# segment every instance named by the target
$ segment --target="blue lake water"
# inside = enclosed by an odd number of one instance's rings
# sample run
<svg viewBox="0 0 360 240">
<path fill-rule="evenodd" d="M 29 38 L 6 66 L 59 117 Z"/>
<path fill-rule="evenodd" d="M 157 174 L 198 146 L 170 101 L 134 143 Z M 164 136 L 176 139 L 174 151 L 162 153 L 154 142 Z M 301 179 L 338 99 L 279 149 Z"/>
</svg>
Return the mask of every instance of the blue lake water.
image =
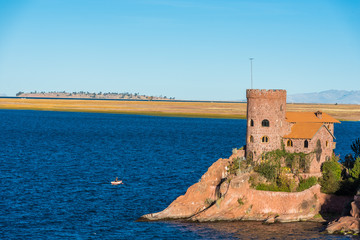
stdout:
<svg viewBox="0 0 360 240">
<path fill-rule="evenodd" d="M 130 115 L 5 110 L 0 110 L 0 239 L 7 239 L 248 239 L 284 239 L 343 239 L 352 237 L 331 236 L 320 233 L 324 227 L 321 223 L 299 223 L 267 225 L 251 222 L 188 223 L 179 221 L 161 222 L 135 222 L 143 214 L 161 211 L 180 195 L 184 194 L 188 187 L 198 181 L 210 165 L 219 158 L 227 158 L 235 147 L 240 147 L 245 144 L 246 120 L 154 117 Z M 337 146 L 336 153 L 342 156 L 351 152 L 350 147 L 351 142 L 360 136 L 360 122 L 344 122 L 335 126 Z M 125 185 L 113 186 L 109 183 L 117 176 L 124 181 Z"/>
</svg>

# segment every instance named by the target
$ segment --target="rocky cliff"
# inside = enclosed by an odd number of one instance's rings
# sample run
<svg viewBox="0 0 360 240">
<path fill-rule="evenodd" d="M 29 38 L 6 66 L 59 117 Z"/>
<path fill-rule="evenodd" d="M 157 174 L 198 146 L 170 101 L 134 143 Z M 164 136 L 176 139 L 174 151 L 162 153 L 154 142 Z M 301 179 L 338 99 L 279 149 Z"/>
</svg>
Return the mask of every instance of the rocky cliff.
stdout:
<svg viewBox="0 0 360 240">
<path fill-rule="evenodd" d="M 327 232 L 331 234 L 335 233 L 342 234 L 359 234 L 360 230 L 360 195 L 356 195 L 355 197 L 354 195 L 354 201 L 352 201 L 348 206 L 351 208 L 349 213 L 347 210 L 349 210 L 345 207 L 343 214 L 348 216 L 339 217 L 341 218 L 329 223 L 326 229 Z"/>
<path fill-rule="evenodd" d="M 340 197 L 324 194 L 320 192 L 320 186 L 316 185 L 302 192 L 289 193 L 285 192 L 279 192 L 259 191 L 251 188 L 248 182 L 249 177 L 249 173 L 244 173 L 237 176 L 229 175 L 227 169 L 230 163 L 244 154 L 241 150 L 226 159 L 220 159 L 214 163 L 202 177 L 200 181 L 189 187 L 185 195 L 179 197 L 174 201 L 163 211 L 144 215 L 139 220 L 151 221 L 171 219 L 184 219 L 192 221 L 244 220 L 254 220 L 261 221 L 265 220 L 270 223 L 275 221 L 282 222 L 287 222 L 305 220 L 309 220 L 319 213 L 328 211 L 341 213 L 344 203 L 348 201 L 348 197 Z"/>
</svg>

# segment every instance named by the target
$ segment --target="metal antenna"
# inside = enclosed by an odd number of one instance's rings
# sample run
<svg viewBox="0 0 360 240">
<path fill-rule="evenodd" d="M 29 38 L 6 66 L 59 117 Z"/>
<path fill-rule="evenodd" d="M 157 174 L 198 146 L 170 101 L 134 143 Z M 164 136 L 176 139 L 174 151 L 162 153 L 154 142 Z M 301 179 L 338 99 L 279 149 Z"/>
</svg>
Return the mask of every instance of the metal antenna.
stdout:
<svg viewBox="0 0 360 240">
<path fill-rule="evenodd" d="M 254 58 L 249 58 L 249 59 L 251 63 L 251 89 L 253 89 L 253 79 L 252 66 L 252 62 Z"/>
</svg>

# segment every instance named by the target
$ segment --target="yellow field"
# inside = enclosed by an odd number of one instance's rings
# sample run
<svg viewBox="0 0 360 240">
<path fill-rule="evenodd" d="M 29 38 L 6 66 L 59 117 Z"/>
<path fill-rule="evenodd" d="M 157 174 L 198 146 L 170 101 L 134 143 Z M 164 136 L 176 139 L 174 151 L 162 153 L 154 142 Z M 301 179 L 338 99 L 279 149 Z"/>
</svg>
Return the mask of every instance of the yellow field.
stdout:
<svg viewBox="0 0 360 240">
<path fill-rule="evenodd" d="M 42 110 L 49 111 L 95 112 L 102 113 L 135 114 L 161 116 L 203 117 L 210 118 L 228 118 L 237 119 L 246 117 L 246 103 L 232 103 L 210 102 L 178 102 L 156 101 L 116 101 L 100 100 L 48 99 L 22 99 L 0 98 L 0 109 Z M 287 111 L 315 111 L 320 110 L 327 113 L 340 120 L 360 121 L 360 105 L 341 105 L 319 104 L 287 104 Z"/>
</svg>

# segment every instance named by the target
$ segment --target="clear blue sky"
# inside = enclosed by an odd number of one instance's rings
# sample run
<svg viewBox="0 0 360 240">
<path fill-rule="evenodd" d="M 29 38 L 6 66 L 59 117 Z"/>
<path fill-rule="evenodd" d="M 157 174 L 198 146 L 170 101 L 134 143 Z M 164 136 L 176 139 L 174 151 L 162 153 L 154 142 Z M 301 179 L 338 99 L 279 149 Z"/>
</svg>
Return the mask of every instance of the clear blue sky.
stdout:
<svg viewBox="0 0 360 240">
<path fill-rule="evenodd" d="M 250 57 L 254 57 L 253 66 L 254 88 L 286 89 L 289 94 L 314 92 L 331 89 L 348 90 L 360 90 L 360 0 L 303 0 L 299 1 L 277 0 L 83 0 L 0 0 L 0 93 L 12 96 L 19 91 L 51 91 L 128 92 L 159 96 L 163 95 L 180 99 L 209 100 L 241 100 L 245 98 L 245 89 L 250 87 Z"/>
</svg>

